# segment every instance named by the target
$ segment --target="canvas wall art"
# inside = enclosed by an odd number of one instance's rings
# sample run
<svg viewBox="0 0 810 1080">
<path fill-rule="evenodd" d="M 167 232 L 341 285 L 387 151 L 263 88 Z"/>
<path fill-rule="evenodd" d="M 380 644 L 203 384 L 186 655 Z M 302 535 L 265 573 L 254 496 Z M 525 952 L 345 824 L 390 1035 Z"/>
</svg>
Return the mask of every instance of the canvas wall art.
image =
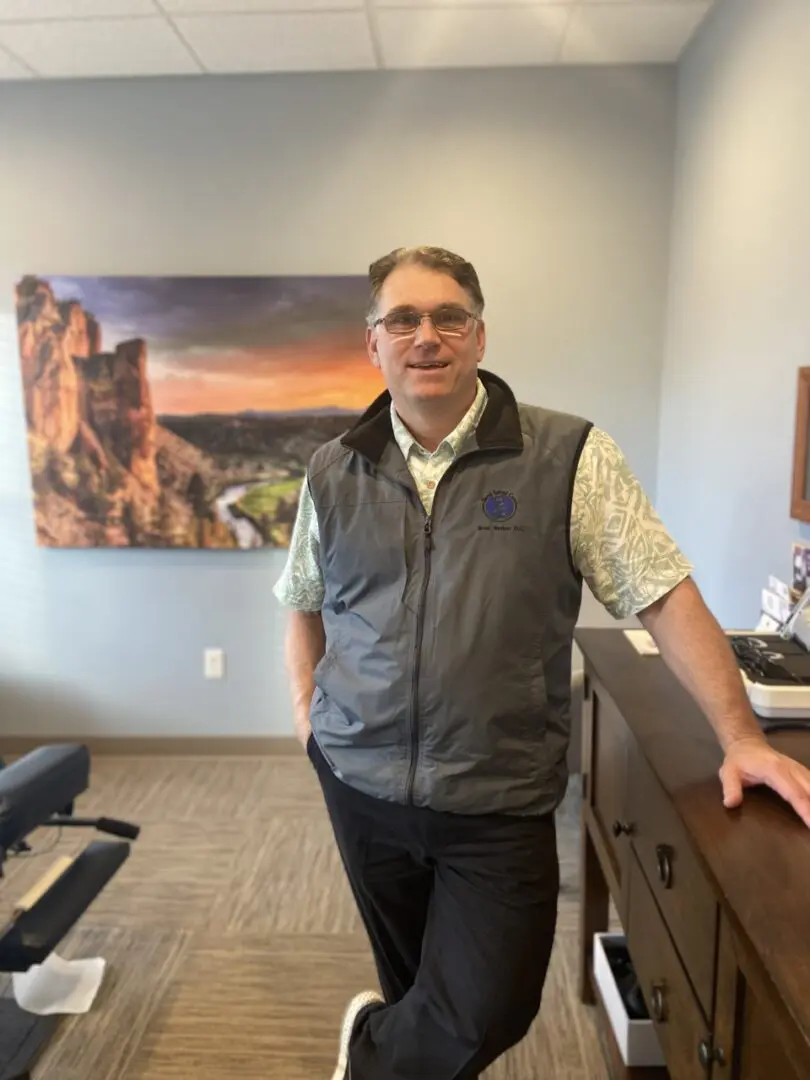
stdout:
<svg viewBox="0 0 810 1080">
<path fill-rule="evenodd" d="M 39 544 L 54 547 L 152 547 L 237 549 L 288 546 L 306 465 L 316 447 L 345 431 L 383 388 L 379 372 L 369 363 L 363 342 L 368 283 L 362 276 L 296 277 L 49 277 L 26 275 L 16 284 L 16 307 L 37 539 Z"/>
</svg>

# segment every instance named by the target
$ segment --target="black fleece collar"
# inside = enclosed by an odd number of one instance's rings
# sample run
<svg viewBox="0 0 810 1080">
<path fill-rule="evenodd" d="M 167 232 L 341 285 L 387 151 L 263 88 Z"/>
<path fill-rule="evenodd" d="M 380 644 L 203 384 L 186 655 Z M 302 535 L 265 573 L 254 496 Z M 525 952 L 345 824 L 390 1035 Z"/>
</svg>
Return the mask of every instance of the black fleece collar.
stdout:
<svg viewBox="0 0 810 1080">
<path fill-rule="evenodd" d="M 487 403 L 475 432 L 476 443 L 479 449 L 523 449 L 523 440 L 517 402 L 512 391 L 506 382 L 497 376 L 480 368 L 478 374 L 487 392 Z M 390 413 L 391 397 L 389 391 L 384 391 L 368 408 L 353 427 L 342 437 L 341 443 L 348 448 L 358 452 L 375 464 L 379 464 L 386 447 L 394 439 Z"/>
</svg>

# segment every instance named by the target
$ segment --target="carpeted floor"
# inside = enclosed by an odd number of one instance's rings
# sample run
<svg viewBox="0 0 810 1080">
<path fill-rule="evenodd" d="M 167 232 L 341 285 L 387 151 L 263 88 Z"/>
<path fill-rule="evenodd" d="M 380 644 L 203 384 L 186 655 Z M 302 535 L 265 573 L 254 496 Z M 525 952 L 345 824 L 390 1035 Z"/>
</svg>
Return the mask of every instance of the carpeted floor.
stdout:
<svg viewBox="0 0 810 1080">
<path fill-rule="evenodd" d="M 77 813 L 123 817 L 143 826 L 129 860 L 58 950 L 63 956 L 104 956 L 108 964 L 104 982 L 90 1014 L 65 1019 L 33 1074 L 39 1080 L 330 1080 L 342 1008 L 355 991 L 376 986 L 373 963 L 336 854 L 315 778 L 306 758 L 272 757 L 246 759 L 95 757 L 90 792 L 77 803 Z M 540 1016 L 525 1041 L 488 1070 L 488 1080 L 607 1080 L 591 1010 L 579 1005 L 576 993 L 578 830 L 577 781 L 558 815 L 563 879 L 558 935 Z M 0 888 L 3 913 L 45 872 L 55 854 L 81 850 L 95 833 L 67 829 L 52 852 L 11 860 Z M 56 837 L 43 829 L 32 838 L 36 852 L 48 852 Z"/>
</svg>

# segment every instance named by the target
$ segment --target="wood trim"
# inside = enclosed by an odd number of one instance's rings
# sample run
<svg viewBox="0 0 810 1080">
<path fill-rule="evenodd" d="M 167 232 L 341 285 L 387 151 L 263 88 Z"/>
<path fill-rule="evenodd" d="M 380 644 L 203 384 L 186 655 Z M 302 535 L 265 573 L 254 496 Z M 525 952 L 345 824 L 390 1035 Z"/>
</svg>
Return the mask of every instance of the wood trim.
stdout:
<svg viewBox="0 0 810 1080">
<path fill-rule="evenodd" d="M 796 520 L 810 523 L 810 499 L 806 498 L 805 481 L 807 473 L 808 441 L 810 418 L 810 367 L 801 367 L 798 373 L 798 381 L 794 438 L 793 470 L 791 496 L 791 517 Z"/>
<path fill-rule="evenodd" d="M 610 893 L 617 905 L 621 903 L 623 893 L 622 884 L 614 869 L 609 847 L 600 822 L 590 805 L 584 804 L 582 810 L 582 816 L 583 824 L 590 836 Z"/>
<path fill-rule="evenodd" d="M 583 807 L 583 816 L 581 822 L 580 852 L 581 866 L 581 899 L 579 907 L 579 989 L 580 1001 L 588 1006 L 596 1003 L 598 992 L 593 969 L 593 934 L 609 930 L 610 908 L 610 894 L 608 885 L 588 823 L 586 813 L 591 808 Z"/>
<path fill-rule="evenodd" d="M 241 757 L 248 756 L 298 756 L 305 752 L 296 738 L 289 736 L 244 737 L 232 736 L 166 736 L 120 736 L 66 735 L 44 734 L 40 736 L 0 735 L 0 756 L 15 756 L 27 753 L 41 746 L 54 744 L 77 743 L 86 746 L 92 755 L 199 756 Z"/>
<path fill-rule="evenodd" d="M 86 745 L 93 755 L 152 756 L 215 756 L 232 757 L 255 756 L 295 756 L 304 751 L 297 739 L 290 736 L 246 737 L 230 736 L 171 736 L 167 737 L 153 736 L 95 736 L 44 734 L 39 737 L 18 735 L 0 736 L 0 756 L 14 757 L 31 751 L 41 746 L 62 743 L 75 743 Z M 575 762 L 569 770 L 572 777 L 580 774 Z"/>
<path fill-rule="evenodd" d="M 727 915 L 722 912 L 719 922 L 716 980 L 716 999 L 714 1019 L 713 1041 L 716 1048 L 722 1051 L 725 1061 L 723 1076 L 738 1077 L 741 1037 L 742 1006 L 744 1002 L 745 984 L 738 967 L 734 938 Z M 730 1074 L 724 1073 L 727 1068 Z"/>
<path fill-rule="evenodd" d="M 212 756 L 233 757 L 256 756 L 295 756 L 304 751 L 297 739 L 291 736 L 244 737 L 234 736 L 121 736 L 65 735 L 53 733 L 39 736 L 0 735 L 0 756 L 14 757 L 31 751 L 41 746 L 62 743 L 75 743 L 86 745 L 93 755 L 152 756 Z M 579 775 L 579 767 L 575 762 L 569 770 L 571 776 Z"/>
</svg>

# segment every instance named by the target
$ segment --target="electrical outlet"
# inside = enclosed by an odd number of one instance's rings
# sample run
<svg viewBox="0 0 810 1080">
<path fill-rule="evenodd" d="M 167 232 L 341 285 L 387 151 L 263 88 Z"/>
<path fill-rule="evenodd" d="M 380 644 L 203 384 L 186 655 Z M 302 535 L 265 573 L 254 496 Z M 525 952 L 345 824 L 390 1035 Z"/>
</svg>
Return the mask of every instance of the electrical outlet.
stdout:
<svg viewBox="0 0 810 1080">
<path fill-rule="evenodd" d="M 224 675 L 224 651 L 220 648 L 206 648 L 204 651 L 204 674 L 206 679 L 221 679 Z"/>
</svg>

